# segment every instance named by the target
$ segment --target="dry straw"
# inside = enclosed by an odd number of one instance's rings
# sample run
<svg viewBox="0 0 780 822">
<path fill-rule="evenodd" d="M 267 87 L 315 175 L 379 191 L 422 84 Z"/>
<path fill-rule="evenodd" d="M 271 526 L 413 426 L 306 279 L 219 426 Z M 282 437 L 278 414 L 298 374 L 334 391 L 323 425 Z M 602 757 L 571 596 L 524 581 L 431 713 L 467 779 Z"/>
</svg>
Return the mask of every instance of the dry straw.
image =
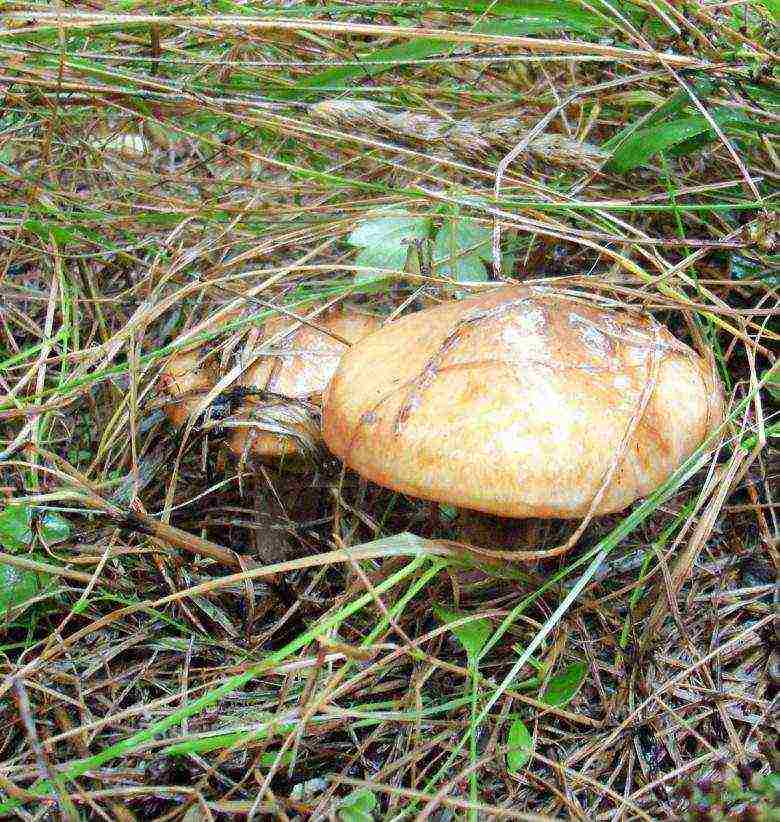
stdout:
<svg viewBox="0 0 780 822">
<path fill-rule="evenodd" d="M 526 125 L 520 118 L 510 117 L 484 122 L 468 120 L 444 120 L 404 110 L 391 111 L 366 100 L 332 99 L 319 102 L 309 107 L 311 117 L 331 127 L 369 132 L 380 131 L 397 139 L 430 146 L 452 155 L 483 155 L 495 150 L 505 150 L 521 141 L 529 133 Z M 578 141 L 559 134 L 540 134 L 529 140 L 525 151 L 529 157 L 555 165 L 581 167 L 594 170 L 609 157 L 608 153 L 593 144 Z"/>
</svg>

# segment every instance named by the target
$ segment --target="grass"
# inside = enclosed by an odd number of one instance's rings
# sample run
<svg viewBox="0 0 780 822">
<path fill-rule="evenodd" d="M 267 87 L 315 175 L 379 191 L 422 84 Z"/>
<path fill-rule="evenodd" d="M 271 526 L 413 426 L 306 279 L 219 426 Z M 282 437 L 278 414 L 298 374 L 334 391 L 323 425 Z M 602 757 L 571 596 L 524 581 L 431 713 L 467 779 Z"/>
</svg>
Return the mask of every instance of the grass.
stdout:
<svg viewBox="0 0 780 822">
<path fill-rule="evenodd" d="M 0 488 L 7 501 L 0 511 L 0 715 L 0 816 L 23 819 L 528 819 L 774 819 L 778 811 L 776 579 L 778 564 L 778 340 L 778 83 L 775 2 L 397 2 L 0 3 Z M 281 311 L 306 312 L 324 300 L 350 300 L 385 315 L 488 286 L 496 242 L 504 278 L 557 285 L 618 307 L 643 308 L 716 361 L 729 397 L 728 421 L 656 493 L 619 515 L 593 519 L 566 554 L 530 562 L 499 560 L 479 547 L 458 545 L 452 512 L 366 484 L 324 455 L 304 471 L 232 462 L 214 426 L 172 430 L 161 411 L 157 376 L 169 354 L 199 341 L 221 352 L 227 373 L 233 352 L 256 326 Z M 577 524 L 551 520 L 533 526 L 540 550 L 567 542 Z M 222 328 L 200 323 L 231 304 L 245 312 Z"/>
</svg>

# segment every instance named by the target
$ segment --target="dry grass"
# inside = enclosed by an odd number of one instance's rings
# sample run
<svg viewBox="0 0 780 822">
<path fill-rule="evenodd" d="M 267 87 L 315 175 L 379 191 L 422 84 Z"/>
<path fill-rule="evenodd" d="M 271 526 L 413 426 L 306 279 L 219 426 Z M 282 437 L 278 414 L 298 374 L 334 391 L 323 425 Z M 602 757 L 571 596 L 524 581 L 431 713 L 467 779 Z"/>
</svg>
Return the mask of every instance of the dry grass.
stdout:
<svg viewBox="0 0 780 822">
<path fill-rule="evenodd" d="M 777 241 L 778 87 L 771 2 L 415 3 L 105 2 L 0 5 L 0 486 L 30 521 L 11 539 L 4 521 L 0 814 L 23 819 L 576 819 L 769 818 L 771 801 L 739 791 L 778 770 L 776 578 L 778 563 L 778 402 L 766 380 L 780 338 Z M 212 406 L 230 413 L 230 384 L 241 374 L 233 354 L 265 317 L 349 298 L 387 316 L 450 294 L 453 281 L 425 262 L 424 243 L 404 270 L 366 271 L 356 282 L 351 230 L 381 205 L 440 220 L 455 211 L 494 232 L 494 274 L 524 282 L 541 279 L 609 304 L 649 311 L 717 362 L 729 399 L 729 422 L 659 492 L 621 515 L 593 520 L 566 554 L 522 565 L 457 544 L 450 512 L 367 485 L 321 454 L 303 472 L 227 460 L 220 425 L 196 417 L 178 433 L 164 421 L 156 378 L 168 354 L 205 338 L 222 356 L 225 389 Z M 525 764 L 507 768 L 508 732 L 519 717 L 534 739 Z M 541 550 L 565 543 L 577 524 L 550 521 L 525 536 Z M 244 312 L 225 329 L 204 321 L 233 306 Z M 431 603 L 458 608 L 458 623 L 445 625 Z M 550 684 L 566 688 L 566 672 L 574 687 L 554 704 Z M 487 643 L 467 656 L 457 636 Z M 348 794 L 376 804 L 363 817 Z M 664 150 L 640 157 L 654 138 Z"/>
</svg>

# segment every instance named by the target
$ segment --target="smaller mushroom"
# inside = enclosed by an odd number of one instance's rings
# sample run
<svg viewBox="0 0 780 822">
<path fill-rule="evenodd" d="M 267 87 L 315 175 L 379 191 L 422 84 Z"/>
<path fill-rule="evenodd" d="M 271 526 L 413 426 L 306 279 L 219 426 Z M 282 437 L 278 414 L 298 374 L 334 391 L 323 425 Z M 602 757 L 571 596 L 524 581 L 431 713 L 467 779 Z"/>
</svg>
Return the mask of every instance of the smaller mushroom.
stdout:
<svg viewBox="0 0 780 822">
<path fill-rule="evenodd" d="M 317 448 L 321 440 L 319 415 L 322 393 L 336 368 L 340 357 L 350 344 L 381 327 L 381 318 L 349 308 L 331 308 L 304 322 L 286 317 L 272 318 L 263 329 L 263 339 L 269 343 L 268 352 L 260 354 L 244 372 L 232 393 L 240 399 L 237 409 L 219 422 L 223 427 L 233 429 L 227 444 L 231 452 L 242 459 L 250 455 L 269 462 L 284 457 L 298 457 Z M 204 397 L 216 385 L 220 371 L 205 345 L 172 355 L 161 371 L 161 385 L 165 400 L 164 411 L 173 425 L 180 428 L 200 406 Z"/>
<path fill-rule="evenodd" d="M 204 353 L 202 345 L 191 350 L 173 354 L 165 363 L 160 376 L 160 386 L 166 402 L 163 408 L 171 424 L 177 427 L 183 426 L 191 415 L 197 411 L 202 399 L 216 382 L 216 370 L 213 364 L 203 360 Z"/>
<path fill-rule="evenodd" d="M 403 317 L 357 343 L 342 357 L 323 400 L 323 434 L 326 445 L 350 467 L 369 480 L 402 493 L 498 517 L 576 519 L 619 511 L 664 483 L 722 419 L 722 392 L 712 366 L 652 319 L 596 307 L 588 300 L 549 288 L 507 286 L 461 301 L 453 301 Z"/>
<path fill-rule="evenodd" d="M 203 398 L 214 387 L 219 375 L 218 365 L 212 356 L 213 350 L 210 344 L 202 342 L 186 350 L 173 353 L 163 364 L 159 378 L 159 384 L 162 395 L 164 412 L 173 426 L 180 427 L 200 408 Z M 231 309 L 222 313 L 217 323 L 212 317 L 198 325 L 197 331 L 216 328 L 220 329 L 240 316 L 241 310 Z"/>
<path fill-rule="evenodd" d="M 281 338 L 273 347 L 273 353 L 261 355 L 244 373 L 240 386 L 246 396 L 231 423 L 235 430 L 229 441 L 229 449 L 240 458 L 250 454 L 265 460 L 301 455 L 321 441 L 319 410 L 323 392 L 348 346 L 375 331 L 382 325 L 378 317 L 349 309 L 336 308 L 314 317 L 309 324 L 294 323 L 287 334 L 283 331 L 292 324 L 288 318 L 280 317 L 267 324 L 265 338 L 271 340 Z"/>
</svg>

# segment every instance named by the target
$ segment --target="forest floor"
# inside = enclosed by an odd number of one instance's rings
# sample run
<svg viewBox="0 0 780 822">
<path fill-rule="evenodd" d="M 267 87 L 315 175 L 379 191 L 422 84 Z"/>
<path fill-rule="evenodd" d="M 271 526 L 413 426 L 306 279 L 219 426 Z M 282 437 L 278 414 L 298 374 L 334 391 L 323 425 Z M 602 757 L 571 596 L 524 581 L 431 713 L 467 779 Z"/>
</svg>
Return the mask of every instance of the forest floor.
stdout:
<svg viewBox="0 0 780 822">
<path fill-rule="evenodd" d="M 777 820 L 780 783 L 776 729 L 780 661 L 776 620 L 780 482 L 780 371 L 772 371 L 780 338 L 778 2 L 420 0 L 416 2 L 209 0 L 96 0 L 92 2 L 0 2 L 0 667 L 0 817 L 33 820 L 390 819 Z M 659 491 L 620 514 L 593 519 L 563 555 L 529 561 L 521 549 L 499 563 L 461 541 L 456 511 L 368 484 L 320 449 L 304 466 L 258 465 L 229 455 L 219 417 L 234 410 L 230 385 L 207 412 L 174 429 L 164 414 L 159 375 L 172 353 L 198 342 L 226 369 L 245 340 L 280 309 L 304 317 L 324 301 L 348 302 L 387 317 L 492 286 L 498 279 L 553 286 L 612 306 L 647 311 L 715 364 L 725 389 L 727 422 Z M 521 548 L 554 548 L 571 537 L 578 523 L 548 519 L 522 530 Z M 227 326 L 203 323 L 225 306 L 237 311 Z"/>
</svg>

